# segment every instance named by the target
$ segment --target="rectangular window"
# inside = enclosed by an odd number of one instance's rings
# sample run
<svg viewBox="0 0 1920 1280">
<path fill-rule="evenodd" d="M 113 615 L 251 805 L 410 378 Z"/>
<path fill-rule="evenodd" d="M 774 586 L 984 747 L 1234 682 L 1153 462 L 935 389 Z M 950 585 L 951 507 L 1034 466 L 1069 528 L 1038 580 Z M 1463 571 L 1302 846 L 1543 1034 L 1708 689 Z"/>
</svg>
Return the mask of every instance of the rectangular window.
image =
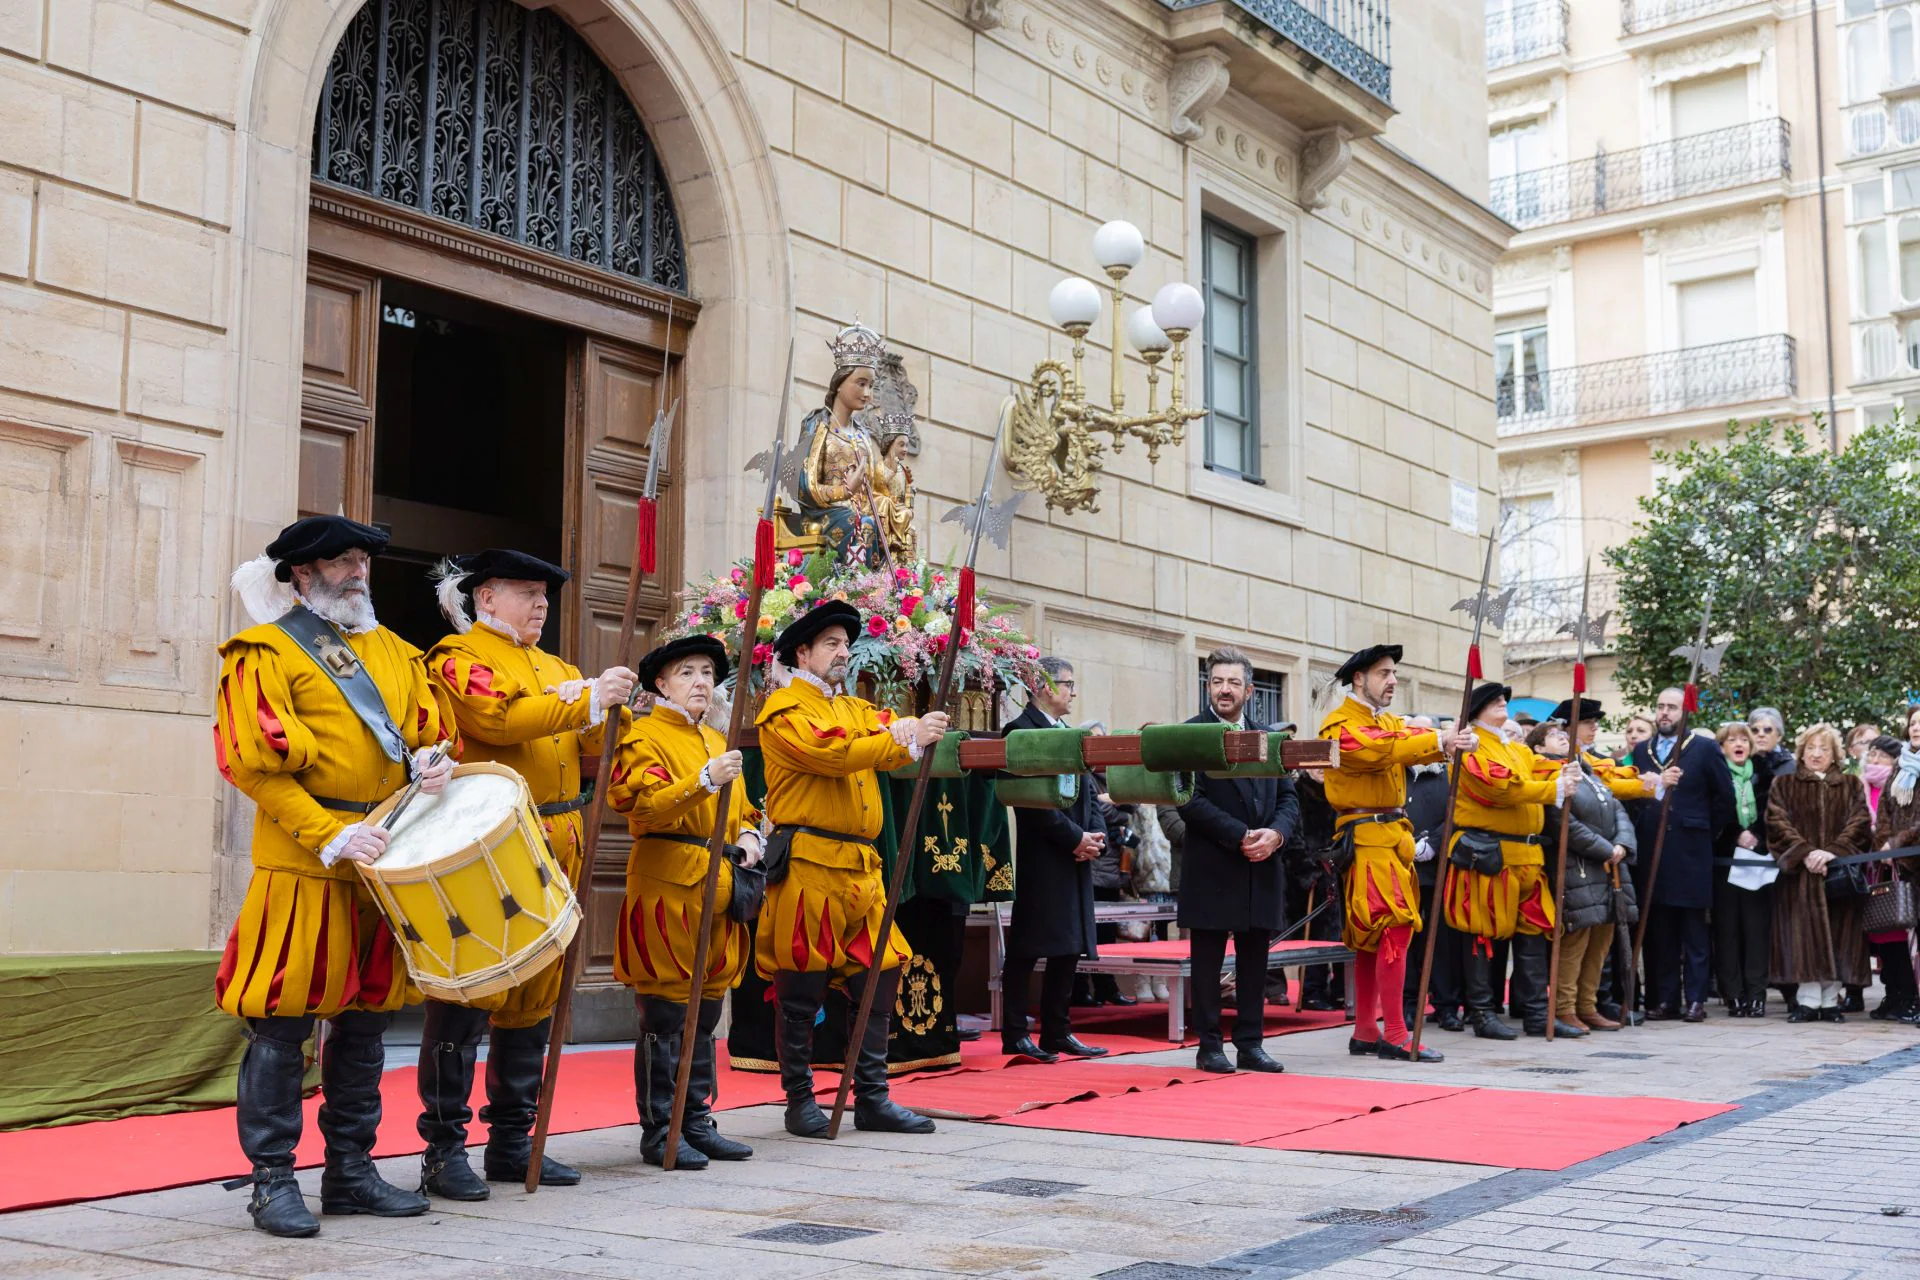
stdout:
<svg viewBox="0 0 1920 1280">
<path fill-rule="evenodd" d="M 1903 209 L 1920 206 L 1920 165 L 1910 165 L 1890 170 L 1891 188 L 1890 208 Z"/>
<path fill-rule="evenodd" d="M 1211 469 L 1258 482 L 1259 476 L 1256 261 L 1255 239 L 1210 217 L 1203 222 L 1203 289 L 1207 300 L 1204 337 L 1206 352 L 1204 388 L 1207 408 L 1206 465 Z"/>
<path fill-rule="evenodd" d="M 1253 672 L 1253 688 L 1248 700 L 1246 712 L 1253 722 L 1270 726 L 1285 723 L 1285 677 L 1282 673 L 1255 668 Z M 1204 655 L 1199 661 L 1198 678 L 1199 702 L 1201 707 L 1209 707 L 1208 672 Z"/>
<path fill-rule="evenodd" d="M 1502 320 L 1495 340 L 1497 417 L 1504 421 L 1548 412 L 1549 391 L 1547 377 L 1549 371 L 1548 330 L 1543 316 Z"/>
<path fill-rule="evenodd" d="M 1724 72 L 1674 83 L 1671 92 L 1672 137 L 1679 138 L 1745 124 L 1749 117 L 1749 77 L 1745 66 Z"/>
<path fill-rule="evenodd" d="M 1852 184 L 1852 219 L 1857 222 L 1879 218 L 1885 213 L 1885 197 L 1883 180 L 1877 175 L 1870 179 Z"/>
<path fill-rule="evenodd" d="M 1707 346 L 1756 336 L 1757 300 L 1755 273 L 1751 271 L 1686 282 L 1679 285 L 1677 304 L 1680 346 L 1687 348 Z"/>
</svg>

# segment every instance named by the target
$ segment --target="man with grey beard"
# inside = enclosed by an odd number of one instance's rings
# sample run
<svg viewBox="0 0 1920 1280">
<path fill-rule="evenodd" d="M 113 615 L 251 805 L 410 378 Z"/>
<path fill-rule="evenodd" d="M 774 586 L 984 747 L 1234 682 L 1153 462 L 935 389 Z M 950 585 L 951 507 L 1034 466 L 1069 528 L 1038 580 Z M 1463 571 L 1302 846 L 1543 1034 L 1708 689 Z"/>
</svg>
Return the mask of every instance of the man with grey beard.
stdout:
<svg viewBox="0 0 1920 1280">
<path fill-rule="evenodd" d="M 296 520 L 232 581 L 255 624 L 222 644 L 214 739 L 220 773 L 255 804 L 250 883 L 215 979 L 218 1007 L 246 1022 L 248 1044 L 238 1072 L 238 1139 L 252 1166 L 250 1213 L 256 1227 L 276 1236 L 312 1236 L 320 1230 L 294 1177 L 294 1151 L 302 1130 L 303 1045 L 320 1019 L 332 1023 L 319 1061 L 324 1103 L 317 1114 L 327 1154 L 319 1192 L 324 1215 L 418 1216 L 430 1202 L 382 1180 L 371 1160 L 381 1112 L 382 1032 L 412 991 L 394 938 L 353 865 L 375 861 L 387 845 L 387 833 L 363 817 L 416 777 L 427 795 L 442 791 L 451 772 L 452 712 L 427 675 L 421 652 L 377 623 L 368 591 L 371 558 L 386 547 L 386 534 L 340 516 Z"/>
</svg>

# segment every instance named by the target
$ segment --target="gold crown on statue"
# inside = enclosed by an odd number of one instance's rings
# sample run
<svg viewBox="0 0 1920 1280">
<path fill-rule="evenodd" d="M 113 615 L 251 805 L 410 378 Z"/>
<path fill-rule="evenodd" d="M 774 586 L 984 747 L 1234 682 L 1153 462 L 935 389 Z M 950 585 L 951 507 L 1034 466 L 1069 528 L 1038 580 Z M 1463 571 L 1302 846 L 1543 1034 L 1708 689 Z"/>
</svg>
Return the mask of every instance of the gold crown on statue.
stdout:
<svg viewBox="0 0 1920 1280">
<path fill-rule="evenodd" d="M 836 370 L 858 367 L 877 368 L 886 351 L 883 340 L 878 333 L 857 320 L 838 331 L 829 344 Z"/>
</svg>

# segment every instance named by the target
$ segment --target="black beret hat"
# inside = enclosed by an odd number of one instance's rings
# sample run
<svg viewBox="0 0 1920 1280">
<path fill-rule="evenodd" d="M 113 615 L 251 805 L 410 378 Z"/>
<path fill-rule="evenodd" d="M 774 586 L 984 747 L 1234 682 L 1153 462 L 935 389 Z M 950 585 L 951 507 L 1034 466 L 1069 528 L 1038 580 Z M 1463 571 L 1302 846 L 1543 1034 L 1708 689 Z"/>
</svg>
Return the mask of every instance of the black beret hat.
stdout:
<svg viewBox="0 0 1920 1280">
<path fill-rule="evenodd" d="M 518 551 L 502 549 L 489 549 L 480 552 L 456 558 L 455 563 L 463 575 L 457 583 L 459 591 L 469 594 L 479 586 L 490 580 L 543 581 L 551 588 L 559 588 L 571 579 L 569 571 L 533 556 Z"/>
<path fill-rule="evenodd" d="M 775 652 L 783 664 L 793 665 L 798 647 L 809 643 L 829 627 L 837 625 L 844 627 L 850 641 L 858 637 L 862 621 L 860 612 L 853 604 L 843 601 L 828 601 L 795 618 L 773 641 Z"/>
<path fill-rule="evenodd" d="M 285 527 L 266 549 L 266 555 L 276 561 L 275 576 L 281 582 L 291 581 L 291 566 L 338 557 L 355 548 L 364 550 L 373 556 L 384 551 L 389 541 L 388 535 L 377 528 L 338 515 L 306 516 Z"/>
<path fill-rule="evenodd" d="M 657 679 L 681 659 L 694 656 L 708 656 L 714 664 L 716 686 L 727 678 L 729 670 L 728 651 L 719 639 L 704 633 L 696 633 L 673 640 L 654 648 L 642 657 L 636 672 L 641 688 L 659 694 Z"/>
<path fill-rule="evenodd" d="M 1481 713 L 1493 700 L 1510 700 L 1512 696 L 1511 687 L 1494 682 L 1486 682 L 1477 686 L 1472 692 L 1468 705 L 1468 721 L 1476 720 Z"/>
<path fill-rule="evenodd" d="M 1377 644 L 1363 649 L 1352 655 L 1335 674 L 1335 683 L 1350 684 L 1354 677 L 1367 671 L 1384 659 L 1390 658 L 1397 663 L 1403 658 L 1404 647 L 1396 644 Z"/>
<path fill-rule="evenodd" d="M 1584 723 L 1595 723 L 1600 719 L 1604 712 L 1603 704 L 1596 700 L 1588 698 L 1581 698 L 1580 717 Z M 1572 717 L 1572 698 L 1559 703 L 1553 710 L 1549 719 L 1570 725 Z"/>
</svg>

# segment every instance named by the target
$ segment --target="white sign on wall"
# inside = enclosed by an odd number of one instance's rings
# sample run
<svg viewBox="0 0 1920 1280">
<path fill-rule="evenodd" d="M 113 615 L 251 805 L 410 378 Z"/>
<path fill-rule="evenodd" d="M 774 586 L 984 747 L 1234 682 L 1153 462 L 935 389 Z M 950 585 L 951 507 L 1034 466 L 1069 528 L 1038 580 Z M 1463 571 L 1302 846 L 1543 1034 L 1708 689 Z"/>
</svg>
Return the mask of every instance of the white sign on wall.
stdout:
<svg viewBox="0 0 1920 1280">
<path fill-rule="evenodd" d="M 1471 482 L 1455 477 L 1451 483 L 1451 527 L 1458 532 L 1473 535 L 1478 534 L 1479 498 L 1477 487 Z"/>
</svg>

